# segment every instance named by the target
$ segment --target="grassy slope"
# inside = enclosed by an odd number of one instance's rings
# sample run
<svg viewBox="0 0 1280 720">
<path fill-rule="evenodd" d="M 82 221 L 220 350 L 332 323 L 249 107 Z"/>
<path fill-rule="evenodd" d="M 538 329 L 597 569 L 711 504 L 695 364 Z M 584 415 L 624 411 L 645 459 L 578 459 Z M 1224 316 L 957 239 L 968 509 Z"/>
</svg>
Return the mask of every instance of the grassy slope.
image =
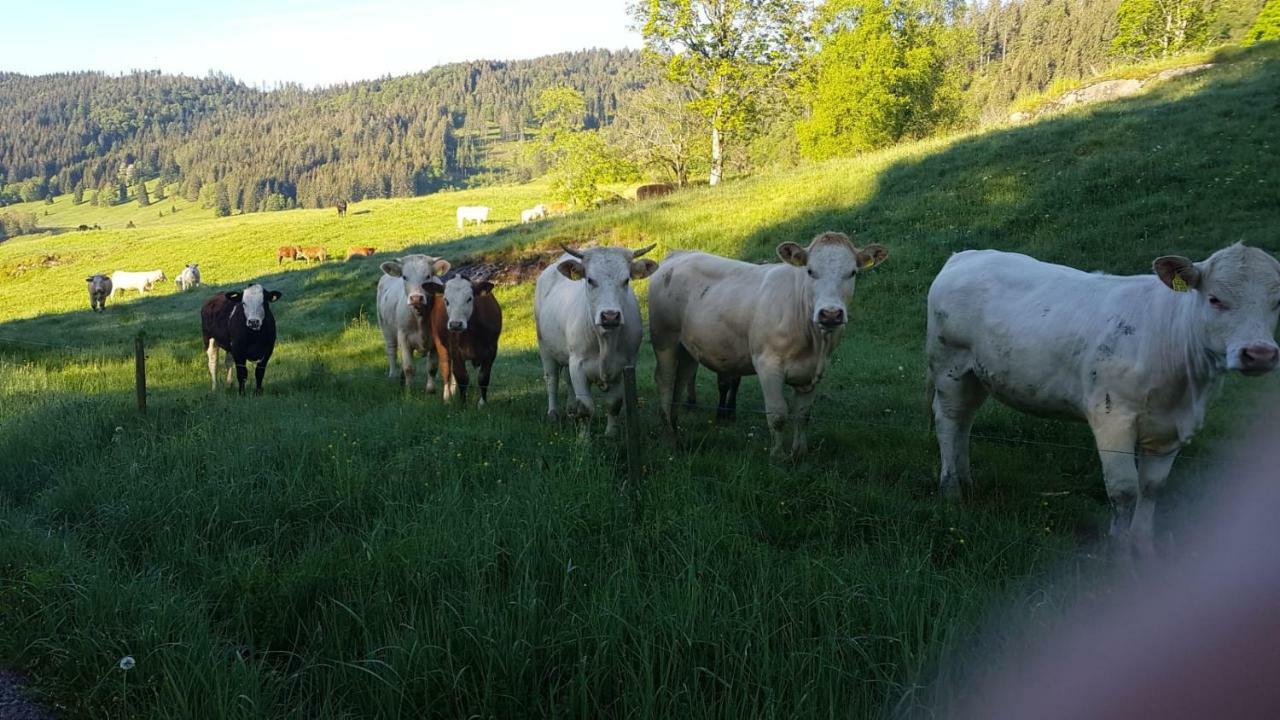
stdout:
<svg viewBox="0 0 1280 720">
<path fill-rule="evenodd" d="M 343 223 L 329 211 L 301 211 L 9 241 L 0 247 L 0 458 L 0 660 L 29 670 L 40 687 L 84 716 L 331 717 L 539 713 L 700 717 L 874 715 L 915 700 L 932 662 L 974 626 L 987 604 L 1038 577 L 1095 530 L 1103 493 L 1085 429 L 987 409 L 976 432 L 1052 444 L 1031 446 L 979 439 L 973 456 L 982 491 L 962 509 L 934 498 L 935 452 L 923 413 L 921 348 L 924 290 L 950 252 L 971 247 L 1018 249 L 1054 261 L 1117 272 L 1144 272 L 1159 253 L 1201 256 L 1238 239 L 1278 252 L 1280 60 L 1266 47 L 1227 67 L 1163 85 L 1143 97 L 1016 129 L 932 143 L 489 234 L 452 230 L 452 206 L 483 202 L 508 221 L 541 196 L 539 187 L 495 188 L 412 200 L 360 203 Z M 746 382 L 739 425 L 717 429 L 695 413 L 685 448 L 661 440 L 645 407 L 650 474 L 634 503 L 615 493 L 619 454 L 613 442 L 579 445 L 566 428 L 545 427 L 526 285 L 501 290 L 508 321 L 492 407 L 482 412 L 441 407 L 437 398 L 403 399 L 386 376 L 376 323 L 369 313 L 377 273 L 370 262 L 276 269 L 273 249 L 280 244 L 372 244 L 389 253 L 423 246 L 451 258 L 480 254 L 519 257 L 562 240 L 660 244 L 656 257 L 677 246 L 765 260 L 775 244 L 834 227 L 890 246 L 890 262 L 859 285 L 851 335 L 820 389 L 812 457 L 791 468 L 767 463 L 757 390 Z M 276 310 L 283 336 L 264 398 L 209 397 L 197 329 L 200 293 L 131 299 L 96 317 L 86 311 L 82 278 L 91 271 L 162 266 L 172 272 L 191 259 L 201 261 L 208 283 L 226 288 L 258 277 L 286 294 Z M 1205 435 L 1221 437 L 1273 381 L 1231 380 Z M 139 328 L 150 336 L 151 415 L 141 420 L 131 410 L 130 341 Z M 641 395 L 651 396 L 651 353 L 641 352 Z M 15 267 L 52 253 L 61 264 L 13 274 Z M 73 352 L 11 343 L 16 340 L 89 346 Z M 139 661 L 129 674 L 113 669 L 125 653 Z M 1198 476 L 1196 463 L 1183 463 L 1180 477 Z"/>
</svg>

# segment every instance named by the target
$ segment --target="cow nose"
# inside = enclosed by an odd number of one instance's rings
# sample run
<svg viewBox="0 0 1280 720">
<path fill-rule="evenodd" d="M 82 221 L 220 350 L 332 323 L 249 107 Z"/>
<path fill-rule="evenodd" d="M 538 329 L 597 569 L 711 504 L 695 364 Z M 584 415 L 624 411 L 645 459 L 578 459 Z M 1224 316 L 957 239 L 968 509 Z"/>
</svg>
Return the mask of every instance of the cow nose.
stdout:
<svg viewBox="0 0 1280 720">
<path fill-rule="evenodd" d="M 600 325 L 607 327 L 615 327 L 621 324 L 621 312 L 617 310 L 607 310 L 600 313 Z"/>
<path fill-rule="evenodd" d="M 818 323 L 824 326 L 831 327 L 841 325 L 845 323 L 845 315 L 844 308 L 825 308 L 820 310 L 818 314 Z"/>
<path fill-rule="evenodd" d="M 1265 344 L 1254 344 L 1242 348 L 1240 352 L 1241 366 L 1246 370 L 1267 371 L 1275 368 L 1280 359 L 1280 349 L 1273 345 Z"/>
<path fill-rule="evenodd" d="M 420 294 L 413 294 L 409 295 L 408 301 L 410 305 L 419 305 L 425 303 L 425 295 L 418 293 Z"/>
<path fill-rule="evenodd" d="M 452 320 L 448 322 L 448 329 L 451 331 L 461 331 L 465 329 L 465 325 L 462 321 Z"/>
<path fill-rule="evenodd" d="M 262 324 L 260 320 L 251 319 L 247 321 L 248 328 L 255 330 L 258 330 Z"/>
</svg>

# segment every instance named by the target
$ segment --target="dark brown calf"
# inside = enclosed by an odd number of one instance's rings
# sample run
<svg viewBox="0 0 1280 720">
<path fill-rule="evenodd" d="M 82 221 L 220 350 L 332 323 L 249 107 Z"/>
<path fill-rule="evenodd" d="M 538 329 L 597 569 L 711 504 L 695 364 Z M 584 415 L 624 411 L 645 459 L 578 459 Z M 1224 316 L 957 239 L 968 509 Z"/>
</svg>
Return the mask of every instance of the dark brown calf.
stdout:
<svg viewBox="0 0 1280 720">
<path fill-rule="evenodd" d="M 295 246 L 287 246 L 277 248 L 277 261 L 278 265 L 281 264 L 284 259 L 297 260 L 299 248 Z"/>
<path fill-rule="evenodd" d="M 640 201 L 653 198 L 661 197 L 673 193 L 676 189 L 674 185 L 667 183 L 657 183 L 639 186 L 636 191 L 636 199 Z"/>
<path fill-rule="evenodd" d="M 466 365 L 468 360 L 479 369 L 480 407 L 487 403 L 487 393 L 493 364 L 496 358 L 502 323 L 501 308 L 492 293 L 493 284 L 487 281 L 477 282 L 456 275 L 444 284 L 437 281 L 425 283 L 423 288 L 435 298 L 431 301 L 430 328 L 439 361 L 440 378 L 444 385 L 443 399 L 448 401 L 451 397 L 454 385 L 464 405 L 469 381 Z"/>
</svg>

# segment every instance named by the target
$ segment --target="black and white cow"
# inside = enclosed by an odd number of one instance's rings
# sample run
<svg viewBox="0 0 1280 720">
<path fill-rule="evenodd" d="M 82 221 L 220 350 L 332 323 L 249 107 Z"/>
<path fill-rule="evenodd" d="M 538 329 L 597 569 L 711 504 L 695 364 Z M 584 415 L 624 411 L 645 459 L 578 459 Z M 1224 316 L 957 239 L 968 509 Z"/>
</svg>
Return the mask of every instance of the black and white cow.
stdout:
<svg viewBox="0 0 1280 720">
<path fill-rule="evenodd" d="M 248 373 L 246 363 L 251 360 L 255 362 L 255 394 L 261 394 L 264 375 L 276 341 L 276 323 L 270 307 L 271 303 L 280 299 L 282 292 L 265 290 L 260 284 L 251 284 L 242 291 L 218 293 L 206 301 L 201 310 L 202 329 L 212 387 L 216 391 L 218 348 L 227 352 L 229 362 L 234 364 L 240 394 L 243 395 Z M 231 367 L 228 366 L 227 385 L 231 385 Z"/>
</svg>

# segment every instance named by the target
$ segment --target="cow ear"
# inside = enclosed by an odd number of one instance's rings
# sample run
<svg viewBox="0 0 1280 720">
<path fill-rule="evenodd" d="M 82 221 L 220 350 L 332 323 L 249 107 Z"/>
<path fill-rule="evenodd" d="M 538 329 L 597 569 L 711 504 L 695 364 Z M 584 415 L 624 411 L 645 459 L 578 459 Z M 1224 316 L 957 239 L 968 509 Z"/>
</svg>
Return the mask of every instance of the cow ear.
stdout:
<svg viewBox="0 0 1280 720">
<path fill-rule="evenodd" d="M 279 300 L 282 296 L 282 292 L 278 291 L 267 291 L 266 295 L 268 302 L 274 302 Z"/>
<path fill-rule="evenodd" d="M 777 247 L 777 253 L 781 260 L 787 264 L 799 267 L 803 267 L 807 264 L 808 254 L 806 250 L 795 242 L 784 242 Z"/>
<path fill-rule="evenodd" d="M 94 278 L 91 276 L 86 278 L 86 282 L 92 282 Z"/>
<path fill-rule="evenodd" d="M 658 270 L 658 263 L 648 258 L 632 261 L 630 268 L 631 279 L 640 280 L 648 277 Z"/>
<path fill-rule="evenodd" d="M 438 259 L 432 265 L 434 272 L 437 276 L 441 276 L 447 273 L 452 267 L 449 261 L 442 259 Z"/>
<path fill-rule="evenodd" d="M 438 295 L 444 293 L 444 285 L 441 283 L 433 279 L 422 284 L 422 289 L 430 295 Z"/>
<path fill-rule="evenodd" d="M 225 293 L 226 298 L 234 302 L 239 302 L 242 297 L 242 293 L 238 291 L 233 291 Z"/>
<path fill-rule="evenodd" d="M 478 295 L 486 294 L 492 292 L 494 285 L 491 281 L 483 281 L 478 283 L 473 284 L 473 292 Z"/>
<path fill-rule="evenodd" d="M 401 277 L 402 273 L 401 269 L 402 267 L 401 263 L 397 260 L 393 261 L 385 261 L 380 266 L 383 272 L 388 275 L 394 277 Z"/>
<path fill-rule="evenodd" d="M 861 250 L 857 251 L 857 260 L 859 269 L 869 269 L 882 263 L 888 258 L 888 252 L 886 248 L 879 244 L 872 244 Z"/>
<path fill-rule="evenodd" d="M 585 278 L 585 271 L 584 267 L 580 261 L 573 259 L 567 259 L 559 263 L 557 267 L 558 271 L 568 279 L 577 281 Z"/>
<path fill-rule="evenodd" d="M 1160 280 L 1168 287 L 1176 291 L 1182 292 L 1197 288 L 1200 282 L 1201 274 L 1199 270 L 1190 259 L 1180 256 L 1163 256 L 1154 261 L 1153 268 Z"/>
</svg>

